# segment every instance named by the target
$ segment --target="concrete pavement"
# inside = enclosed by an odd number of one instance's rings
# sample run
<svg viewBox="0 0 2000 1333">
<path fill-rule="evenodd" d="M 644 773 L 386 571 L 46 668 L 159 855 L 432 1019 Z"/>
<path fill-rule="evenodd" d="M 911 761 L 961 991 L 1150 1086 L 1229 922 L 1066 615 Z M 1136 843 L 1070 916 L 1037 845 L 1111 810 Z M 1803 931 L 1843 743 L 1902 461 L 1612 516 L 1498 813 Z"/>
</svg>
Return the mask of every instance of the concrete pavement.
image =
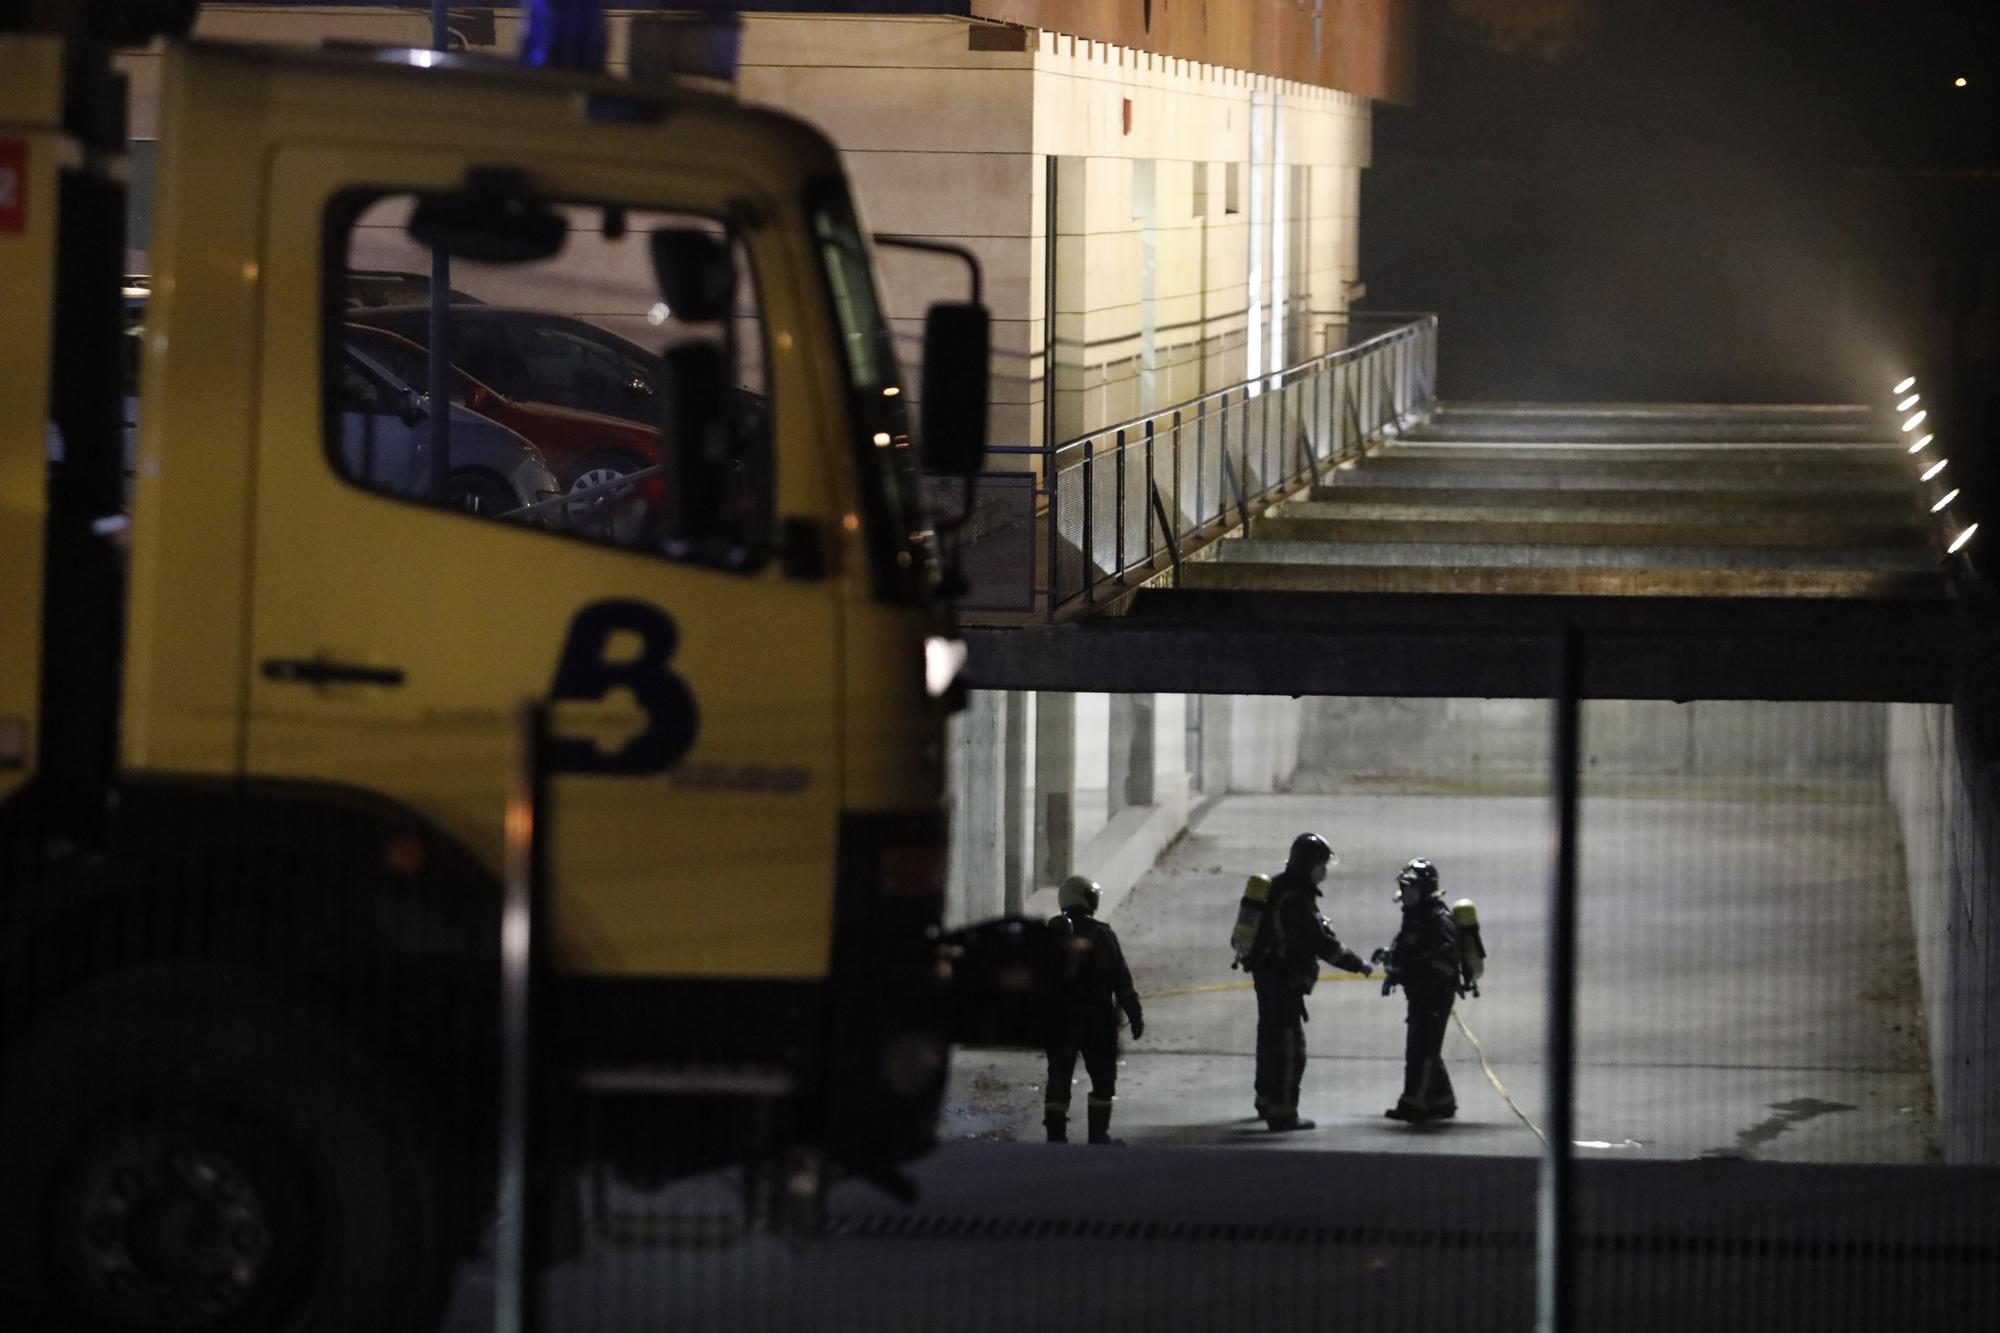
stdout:
<svg viewBox="0 0 2000 1333">
<path fill-rule="evenodd" d="M 1577 1136 L 1586 1155 L 1674 1160 L 1716 1156 L 1772 1161 L 1910 1163 L 1934 1160 L 1934 1134 L 1900 848 L 1891 813 L 1879 790 L 1862 784 L 1702 786 L 1692 778 L 1637 788 L 1652 795 L 1587 795 L 1584 812 Z M 1441 794 L 1408 782 L 1382 791 L 1227 797 L 1211 805 L 1112 917 L 1147 1000 L 1147 1037 L 1125 1043 L 1115 1132 L 1135 1144 L 1531 1156 L 1540 1143 L 1490 1083 L 1456 1024 L 1444 1047 L 1462 1108 L 1457 1121 L 1415 1130 L 1381 1118 L 1400 1086 L 1403 1003 L 1358 978 L 1323 981 L 1312 999 L 1303 1112 L 1321 1123 L 1310 1135 L 1269 1135 L 1250 1115 L 1254 1004 L 1242 973 L 1230 971 L 1227 935 L 1245 877 L 1276 869 L 1293 834 L 1319 829 L 1341 852 L 1323 907 L 1344 941 L 1365 955 L 1394 934 L 1393 872 L 1418 853 L 1438 862 L 1448 897 L 1475 897 L 1492 959 L 1483 995 L 1457 1007 L 1515 1104 L 1537 1124 L 1542 1120 L 1543 944 L 1550 844 L 1549 805 L 1541 795 Z M 1042 1061 L 1028 1052 L 957 1052 L 947 1136 L 988 1140 L 1039 1139 Z"/>
</svg>

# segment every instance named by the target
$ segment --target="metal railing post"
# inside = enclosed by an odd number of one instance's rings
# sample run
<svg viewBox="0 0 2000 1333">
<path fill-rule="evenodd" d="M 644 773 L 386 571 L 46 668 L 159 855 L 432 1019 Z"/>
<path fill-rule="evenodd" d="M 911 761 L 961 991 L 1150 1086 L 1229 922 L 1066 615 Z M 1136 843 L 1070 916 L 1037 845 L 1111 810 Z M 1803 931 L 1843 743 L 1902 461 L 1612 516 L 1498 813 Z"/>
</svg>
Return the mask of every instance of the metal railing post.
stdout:
<svg viewBox="0 0 2000 1333">
<path fill-rule="evenodd" d="M 1080 591 L 1087 601 L 1094 603 L 1095 576 L 1096 572 L 1094 544 L 1094 440 L 1087 438 L 1083 445 L 1082 479 L 1083 503 L 1082 537 L 1083 549 L 1082 571 L 1083 587 Z"/>
<path fill-rule="evenodd" d="M 1045 609 L 1049 620 L 1054 621 L 1059 597 L 1059 573 L 1061 536 L 1059 515 L 1060 493 L 1056 451 L 1050 441 L 1044 440 L 1043 470 L 1044 480 L 1048 493 L 1048 540 L 1047 544 L 1048 564 L 1046 580 Z"/>
<path fill-rule="evenodd" d="M 1145 441 L 1145 482 L 1148 493 L 1156 499 L 1154 446 L 1155 442 L 1155 422 L 1150 418 L 1144 423 Z M 1151 525 L 1150 518 L 1147 525 L 1148 533 L 1145 557 L 1147 565 L 1151 566 L 1157 548 L 1153 546 L 1150 533 Z"/>
<path fill-rule="evenodd" d="M 1195 517 L 1198 522 L 1205 524 L 1208 520 L 1204 500 L 1204 487 L 1206 428 L 1206 399 L 1197 402 L 1196 419 Z"/>
<path fill-rule="evenodd" d="M 1168 539 L 1166 546 L 1166 550 L 1174 577 L 1174 586 L 1179 588 L 1181 571 L 1181 555 L 1179 551 L 1177 539 Z M 1151 491 L 1152 512 L 1157 518 L 1163 532 L 1171 531 L 1171 527 L 1157 487 L 1153 487 Z"/>
<path fill-rule="evenodd" d="M 1272 460 L 1271 402 L 1272 394 L 1268 389 L 1260 396 L 1259 427 L 1261 439 L 1260 456 L 1262 463 L 1260 478 L 1266 491 L 1274 484 L 1273 478 L 1278 475 Z"/>
<path fill-rule="evenodd" d="M 1313 473 L 1317 476 L 1320 461 L 1319 446 L 1319 434 L 1321 418 L 1320 403 L 1324 382 L 1323 367 L 1315 367 L 1310 376 L 1309 403 L 1310 419 L 1307 441 L 1313 464 Z"/>
<path fill-rule="evenodd" d="M 1122 583 L 1126 567 L 1126 432 L 1121 429 L 1116 432 L 1114 529 L 1115 537 L 1115 558 L 1113 572 L 1115 578 Z"/>
<path fill-rule="evenodd" d="M 1250 493 L 1249 463 L 1251 446 L 1250 436 L 1251 416 L 1251 401 L 1246 390 L 1238 400 L 1235 413 L 1239 423 L 1239 461 L 1241 470 L 1237 479 L 1237 499 L 1247 536 L 1247 498 Z"/>
<path fill-rule="evenodd" d="M 1183 489 L 1182 461 L 1183 449 L 1181 411 L 1177 407 L 1173 413 L 1172 433 L 1174 462 L 1173 473 L 1173 490 L 1176 500 L 1174 512 L 1177 517 L 1181 514 L 1186 495 Z M 1178 544 L 1181 534 L 1176 530 L 1172 541 L 1178 557 Z"/>
<path fill-rule="evenodd" d="M 1537 1242 L 1537 1333 L 1567 1333 L 1574 1325 L 1572 1302 L 1574 1267 L 1573 1083 L 1579 795 L 1579 759 L 1581 748 L 1582 647 L 1577 630 L 1568 628 L 1559 639 L 1553 733 L 1555 852 L 1547 948 L 1548 979 L 1545 1062 L 1547 1124 L 1538 1195 Z"/>
</svg>

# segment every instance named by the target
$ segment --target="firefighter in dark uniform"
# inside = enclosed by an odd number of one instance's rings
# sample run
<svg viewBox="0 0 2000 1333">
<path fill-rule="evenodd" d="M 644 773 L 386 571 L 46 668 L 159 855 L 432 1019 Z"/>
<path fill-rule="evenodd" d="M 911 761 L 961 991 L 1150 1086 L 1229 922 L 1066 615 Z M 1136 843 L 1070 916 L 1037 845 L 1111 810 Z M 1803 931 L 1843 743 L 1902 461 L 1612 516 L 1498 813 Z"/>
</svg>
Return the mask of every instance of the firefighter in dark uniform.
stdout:
<svg viewBox="0 0 2000 1333">
<path fill-rule="evenodd" d="M 1065 977 L 1068 1015 L 1056 1041 L 1047 1049 L 1048 1069 L 1044 1109 L 1048 1142 L 1068 1142 L 1067 1120 L 1076 1060 L 1081 1053 L 1091 1086 L 1088 1102 L 1088 1133 L 1090 1144 L 1117 1145 L 1108 1133 L 1115 1094 L 1119 1012 L 1122 1008 L 1135 1040 L 1144 1033 L 1142 1008 L 1114 929 L 1095 918 L 1101 895 L 1098 884 L 1078 874 L 1061 885 L 1058 901 L 1062 911 L 1050 924 L 1067 942 Z"/>
<path fill-rule="evenodd" d="M 1370 965 L 1342 944 L 1317 906 L 1320 887 L 1334 858 L 1331 847 L 1316 834 L 1304 833 L 1293 841 L 1286 868 L 1273 878 L 1259 938 L 1249 961 L 1258 1007 L 1254 1105 L 1272 1131 L 1310 1130 L 1316 1123 L 1297 1114 L 1306 1057 L 1306 997 L 1315 988 L 1321 960 L 1348 970 L 1372 976 Z"/>
<path fill-rule="evenodd" d="M 1467 983 L 1462 972 L 1464 953 L 1463 942 L 1451 908 L 1442 899 L 1438 871 L 1431 861 L 1416 857 L 1399 872 L 1396 898 L 1402 907 L 1402 928 L 1384 955 L 1387 977 L 1383 992 L 1400 984 L 1407 1000 L 1405 1074 L 1402 1096 L 1385 1114 L 1392 1119 L 1414 1123 L 1453 1117 L 1457 1109 L 1454 1092 L 1439 1053 L 1455 999 Z"/>
</svg>

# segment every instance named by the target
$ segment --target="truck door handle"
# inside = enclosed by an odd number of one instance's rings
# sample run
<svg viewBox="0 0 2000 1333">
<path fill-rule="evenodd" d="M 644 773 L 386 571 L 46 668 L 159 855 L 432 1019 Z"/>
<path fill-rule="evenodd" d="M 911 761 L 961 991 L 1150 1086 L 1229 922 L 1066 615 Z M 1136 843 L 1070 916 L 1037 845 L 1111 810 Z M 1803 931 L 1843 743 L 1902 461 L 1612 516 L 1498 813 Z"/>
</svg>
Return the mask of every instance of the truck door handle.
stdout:
<svg viewBox="0 0 2000 1333">
<path fill-rule="evenodd" d="M 262 664 L 262 673 L 265 679 L 281 683 L 299 683 L 322 687 L 334 684 L 363 684 L 391 687 L 403 685 L 406 675 L 400 668 L 367 666 L 333 661 L 322 655 L 309 659 L 267 659 Z"/>
</svg>

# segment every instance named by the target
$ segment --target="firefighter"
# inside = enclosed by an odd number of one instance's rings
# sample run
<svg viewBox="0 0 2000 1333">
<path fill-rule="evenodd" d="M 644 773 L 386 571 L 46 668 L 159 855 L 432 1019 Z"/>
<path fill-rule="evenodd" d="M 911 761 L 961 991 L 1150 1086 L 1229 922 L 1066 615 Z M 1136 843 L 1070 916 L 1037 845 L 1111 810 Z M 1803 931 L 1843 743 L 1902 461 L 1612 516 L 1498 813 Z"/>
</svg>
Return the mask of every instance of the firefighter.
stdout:
<svg viewBox="0 0 2000 1333">
<path fill-rule="evenodd" d="M 1145 1030 L 1142 1008 L 1114 929 L 1094 917 L 1102 897 L 1098 884 L 1083 875 L 1073 875 L 1059 889 L 1060 914 L 1050 922 L 1068 946 L 1064 983 L 1067 996 L 1067 1018 L 1048 1051 L 1048 1078 L 1045 1091 L 1044 1118 L 1049 1143 L 1068 1142 L 1067 1120 L 1075 1064 L 1080 1053 L 1092 1086 L 1088 1100 L 1088 1136 L 1091 1144 L 1118 1145 L 1108 1134 L 1116 1086 L 1119 1010 L 1123 1010 L 1135 1040 Z"/>
<path fill-rule="evenodd" d="M 1401 1098 L 1384 1113 L 1391 1119 L 1413 1123 L 1452 1118 L 1457 1109 L 1452 1085 L 1441 1059 L 1441 1046 L 1456 996 L 1469 984 L 1464 973 L 1464 944 L 1451 907 L 1442 900 L 1438 871 L 1432 862 L 1421 857 L 1410 860 L 1398 875 L 1396 899 L 1402 906 L 1402 927 L 1384 956 L 1387 976 L 1383 993 L 1400 984 L 1407 1000 L 1405 1076 Z"/>
<path fill-rule="evenodd" d="M 1314 1129 L 1314 1122 L 1297 1114 L 1306 1055 L 1306 996 L 1315 988 L 1321 960 L 1372 977 L 1370 965 L 1342 944 L 1317 906 L 1322 884 L 1335 857 L 1330 847 L 1318 834 L 1303 833 L 1293 841 L 1286 868 L 1272 879 L 1267 909 L 1249 961 L 1258 1007 L 1254 1102 L 1258 1114 L 1274 1132 Z"/>
</svg>

